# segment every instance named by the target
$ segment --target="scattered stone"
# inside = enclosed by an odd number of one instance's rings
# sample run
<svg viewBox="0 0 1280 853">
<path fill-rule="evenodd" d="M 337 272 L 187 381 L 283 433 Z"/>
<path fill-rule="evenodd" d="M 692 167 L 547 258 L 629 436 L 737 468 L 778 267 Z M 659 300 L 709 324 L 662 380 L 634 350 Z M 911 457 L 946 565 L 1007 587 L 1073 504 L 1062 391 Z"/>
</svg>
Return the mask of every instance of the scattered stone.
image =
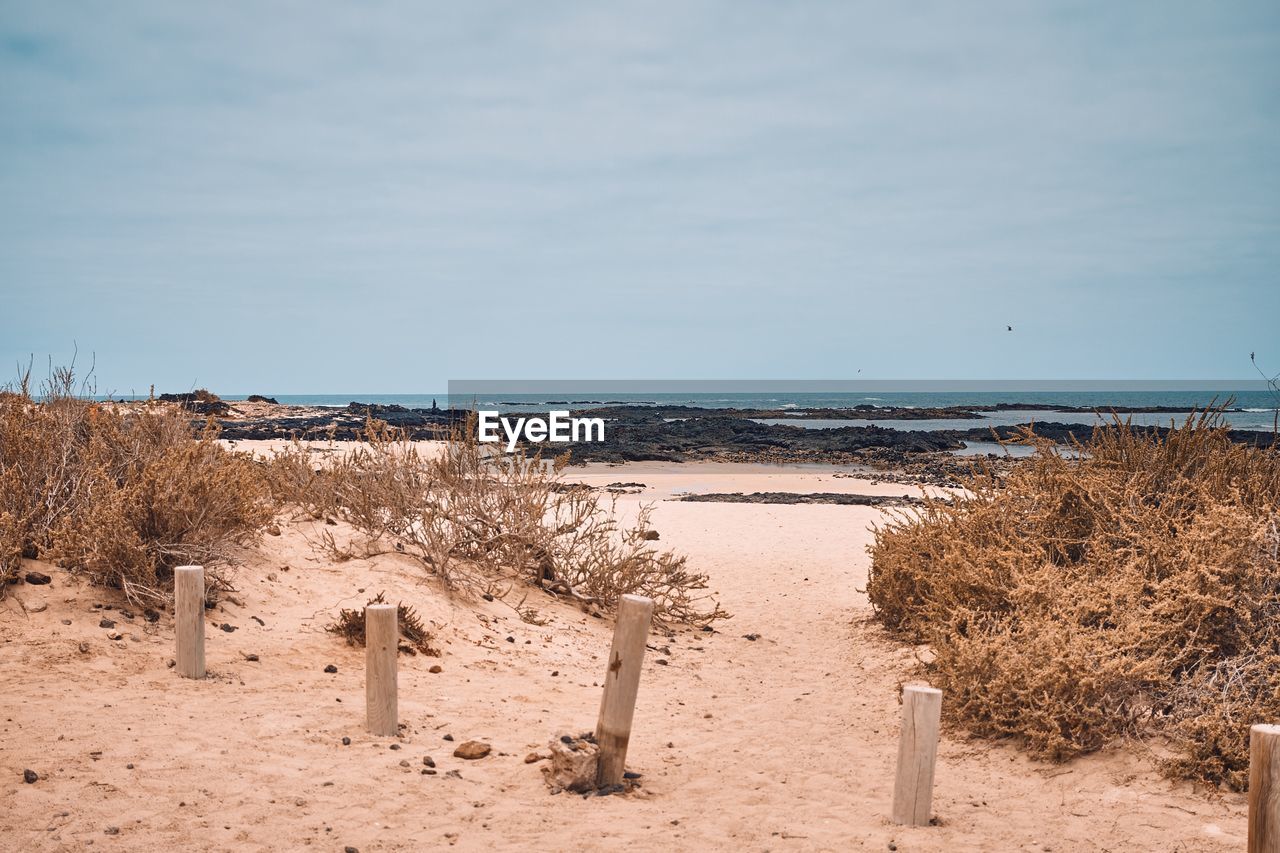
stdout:
<svg viewBox="0 0 1280 853">
<path fill-rule="evenodd" d="M 344 853 L 359 853 L 358 848 L 349 845 L 344 847 Z"/>
<path fill-rule="evenodd" d="M 100 619 L 99 626 L 100 628 L 111 629 L 115 627 L 116 623 L 112 620 L 107 618 Z"/>
<path fill-rule="evenodd" d="M 489 755 L 491 751 L 491 745 L 480 741 L 471 740 L 460 744 L 453 752 L 453 756 L 467 760 L 476 760 L 481 759 Z"/>
<path fill-rule="evenodd" d="M 534 752 L 528 753 L 524 759 L 524 763 L 529 764 L 535 763 L 539 761 L 544 760 L 550 756 L 548 756 L 536 751 Z"/>
<path fill-rule="evenodd" d="M 434 769 L 425 768 L 421 770 L 421 775 L 437 775 L 438 771 Z"/>
<path fill-rule="evenodd" d="M 761 635 L 754 633 L 743 635 L 745 639 L 751 641 L 755 641 L 759 639 Z"/>
<path fill-rule="evenodd" d="M 44 612 L 47 608 L 47 603 L 43 602 L 38 602 L 26 608 L 28 612 L 35 613 Z"/>
<path fill-rule="evenodd" d="M 167 663 L 167 668 L 173 669 L 176 665 L 176 661 L 173 659 L 169 659 Z"/>
<path fill-rule="evenodd" d="M 429 673 L 436 674 L 440 673 L 443 671 L 441 666 L 437 664 L 438 665 L 433 665 L 428 669 Z"/>
<path fill-rule="evenodd" d="M 340 740 L 344 746 L 348 746 L 352 743 L 350 737 L 345 736 Z"/>
<path fill-rule="evenodd" d="M 650 529 L 645 531 L 642 535 L 642 539 L 646 541 L 656 541 L 660 539 L 660 535 L 658 531 Z"/>
<path fill-rule="evenodd" d="M 68 626 L 72 624 L 72 620 L 68 619 L 62 619 L 60 624 L 66 625 Z"/>
<path fill-rule="evenodd" d="M 460 779 L 462 778 L 461 774 L 459 770 L 449 770 L 445 775 L 450 778 Z"/>
<path fill-rule="evenodd" d="M 26 573 L 24 578 L 27 583 L 33 585 L 43 585 L 50 584 L 52 580 L 50 576 L 39 572 L 32 571 Z"/>
<path fill-rule="evenodd" d="M 113 836 L 118 835 L 120 831 L 119 827 L 113 826 L 109 826 L 104 829 L 104 834 Z"/>
<path fill-rule="evenodd" d="M 145 620 L 150 623 L 158 622 L 160 614 L 153 609 L 146 609 L 143 614 Z"/>
<path fill-rule="evenodd" d="M 229 623 L 224 623 L 219 626 L 221 630 L 227 633 L 231 633 L 237 630 L 237 626 L 230 625 Z"/>
<path fill-rule="evenodd" d="M 515 643 L 515 638 L 512 636 L 508 636 L 507 638 L 506 636 L 506 641 L 510 643 Z"/>
<path fill-rule="evenodd" d="M 84 654 L 89 652 L 90 647 L 88 642 L 83 641 L 78 644 L 78 649 L 80 653 Z"/>
<path fill-rule="evenodd" d="M 443 740 L 452 742 L 454 739 L 452 735 L 450 734 L 446 734 L 443 736 Z"/>
<path fill-rule="evenodd" d="M 401 749 L 401 745 L 397 743 L 392 743 L 389 748 L 392 750 L 399 750 Z"/>
<path fill-rule="evenodd" d="M 399 766 L 404 767 L 410 767 L 410 763 L 407 759 L 403 759 L 399 761 Z"/>
<path fill-rule="evenodd" d="M 324 668 L 324 672 L 331 674 L 337 673 L 337 668 L 334 664 L 329 664 Z"/>
<path fill-rule="evenodd" d="M 116 641 L 123 639 L 123 635 L 118 632 L 113 631 L 108 633 L 107 637 L 111 640 Z"/>
<path fill-rule="evenodd" d="M 433 768 L 437 765 L 434 760 L 431 756 L 424 756 L 423 760 L 423 764 L 427 767 Z"/>
<path fill-rule="evenodd" d="M 659 658 L 654 661 L 658 665 L 666 666 L 670 664 L 668 660 Z"/>
<path fill-rule="evenodd" d="M 26 784 L 34 784 L 39 778 L 38 774 L 33 770 L 29 769 L 25 769 L 23 772 L 23 779 Z"/>
<path fill-rule="evenodd" d="M 244 659 L 249 662 L 259 662 L 260 658 L 258 654 L 254 653 L 244 654 Z"/>
<path fill-rule="evenodd" d="M 127 620 L 131 620 L 135 618 L 135 614 L 131 611 L 125 610 L 121 610 L 120 615 Z"/>
<path fill-rule="evenodd" d="M 550 742 L 550 764 L 541 768 L 546 783 L 554 792 L 565 791 L 576 793 L 595 791 L 599 759 L 599 746 L 591 741 L 565 734 Z"/>
<path fill-rule="evenodd" d="M 483 599 L 491 602 L 495 600 L 494 596 L 489 593 L 483 593 L 482 596 Z"/>
<path fill-rule="evenodd" d="M 551 677 L 558 677 L 559 675 L 559 671 L 557 670 L 551 672 Z"/>
<path fill-rule="evenodd" d="M 132 763 L 127 763 L 126 765 L 126 769 L 131 770 L 135 768 L 135 765 Z"/>
</svg>

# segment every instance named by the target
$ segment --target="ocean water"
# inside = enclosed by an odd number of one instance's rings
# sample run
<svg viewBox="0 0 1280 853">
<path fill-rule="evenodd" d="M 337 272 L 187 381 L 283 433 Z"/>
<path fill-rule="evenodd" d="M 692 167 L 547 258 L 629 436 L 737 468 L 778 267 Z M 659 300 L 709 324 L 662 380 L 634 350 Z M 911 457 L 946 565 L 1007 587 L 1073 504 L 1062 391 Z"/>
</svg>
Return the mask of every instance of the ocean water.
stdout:
<svg viewBox="0 0 1280 853">
<path fill-rule="evenodd" d="M 1110 407 L 1174 406 L 1179 412 L 1121 415 L 1139 425 L 1165 425 L 1183 421 L 1192 410 L 1231 402 L 1232 409 L 1224 418 L 1237 429 L 1272 430 L 1280 398 L 1265 390 L 1158 390 L 1110 391 L 999 391 L 788 393 L 630 393 L 577 395 L 491 394 L 480 395 L 416 394 L 373 394 L 273 395 L 282 404 L 343 407 L 352 402 L 402 405 L 408 408 L 448 407 L 494 409 L 507 412 L 534 411 L 563 406 L 585 409 L 606 404 L 644 404 L 685 405 L 703 408 L 754 408 L 799 411 L 810 408 L 844 408 L 863 405 L 927 408 L 1021 402 L 1096 409 L 1107 420 Z M 1064 413 L 1013 410 L 1000 412 L 985 412 L 977 419 L 921 420 L 873 420 L 866 422 L 772 419 L 768 423 L 789 423 L 808 428 L 830 428 L 866 423 L 902 430 L 964 429 L 1042 421 L 1093 425 L 1100 417 L 1092 413 Z M 244 397 L 224 395 L 224 399 L 236 400 Z"/>
</svg>

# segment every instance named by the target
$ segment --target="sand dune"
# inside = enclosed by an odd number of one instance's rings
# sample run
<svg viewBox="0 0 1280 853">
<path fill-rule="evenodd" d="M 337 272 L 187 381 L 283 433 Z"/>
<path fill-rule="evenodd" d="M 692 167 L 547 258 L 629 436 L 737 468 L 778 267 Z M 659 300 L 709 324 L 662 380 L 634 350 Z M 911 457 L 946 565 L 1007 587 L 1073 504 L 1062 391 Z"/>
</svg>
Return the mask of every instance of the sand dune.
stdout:
<svg viewBox="0 0 1280 853">
<path fill-rule="evenodd" d="M 59 570 L 31 563 L 54 576 L 51 586 L 15 586 L 0 607 L 0 847 L 7 849 L 224 849 L 417 850 L 440 848 L 503 850 L 1236 850 L 1245 844 L 1244 797 L 1203 793 L 1160 777 L 1147 746 L 1131 745 L 1058 766 L 1031 761 L 1014 749 L 943 732 L 934 803 L 939 826 L 907 829 L 889 824 L 900 683 L 913 675 L 914 650 L 890 639 L 867 618 L 865 545 L 880 511 L 871 507 L 681 503 L 662 499 L 681 492 L 782 491 L 908 494 L 912 487 L 833 476 L 831 468 L 651 465 L 577 469 L 570 476 L 591 483 L 642 482 L 642 492 L 619 496 L 619 510 L 633 513 L 640 501 L 659 501 L 654 517 L 663 544 L 689 554 L 734 616 L 712 634 L 689 629 L 650 637 L 628 764 L 643 775 L 641 791 L 623 798 L 550 795 L 528 753 L 542 748 L 557 731 L 593 728 L 612 624 L 533 591 L 529 598 L 549 624 L 531 626 L 501 602 L 451 600 L 409 560 L 394 555 L 335 564 L 310 548 L 317 522 L 294 522 L 241 556 L 235 599 L 209 614 L 207 681 L 184 681 L 167 668 L 173 645 L 172 620 L 125 619 L 113 592 L 81 586 Z M 321 630 L 340 607 L 358 605 L 379 590 L 413 605 L 435 629 L 442 656 L 400 658 L 400 714 L 408 729 L 398 741 L 369 736 L 363 729 L 363 653 Z M 452 757 L 453 747 L 470 738 L 492 743 L 493 754 L 476 762 Z M 26 767 L 41 777 L 24 785 Z"/>
</svg>

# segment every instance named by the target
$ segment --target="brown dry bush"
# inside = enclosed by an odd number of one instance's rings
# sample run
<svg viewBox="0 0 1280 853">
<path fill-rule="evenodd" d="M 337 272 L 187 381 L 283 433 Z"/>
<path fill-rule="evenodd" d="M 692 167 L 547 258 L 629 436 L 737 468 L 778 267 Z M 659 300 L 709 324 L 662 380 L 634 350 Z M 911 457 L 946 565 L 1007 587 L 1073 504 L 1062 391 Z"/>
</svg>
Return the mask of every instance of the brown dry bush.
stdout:
<svg viewBox="0 0 1280 853">
<path fill-rule="evenodd" d="M 414 608 L 402 603 L 397 603 L 397 626 L 400 636 L 408 642 L 398 645 L 398 650 L 412 655 L 420 653 L 428 656 L 439 657 L 441 652 L 430 645 L 432 635 L 418 616 Z M 366 640 L 366 624 L 364 608 L 354 609 L 343 608 L 334 622 L 325 627 L 326 631 L 344 637 L 348 645 L 364 647 Z M 386 604 L 385 594 L 381 592 L 368 601 L 369 605 Z"/>
<path fill-rule="evenodd" d="M 1022 440 L 1036 444 L 1036 453 L 1002 479 L 976 470 L 954 502 L 931 501 L 922 511 L 902 513 L 876 532 L 867 591 L 877 615 L 889 629 L 932 647 L 931 679 L 947 692 L 948 715 L 978 735 L 1020 737 L 1038 754 L 1058 760 L 1098 748 L 1117 737 L 1167 732 L 1179 755 L 1165 765 L 1171 773 L 1240 789 L 1246 782 L 1248 725 L 1280 720 L 1280 452 L 1231 443 L 1215 410 L 1190 419 L 1163 439 L 1119 421 L 1096 430 L 1073 458 L 1027 432 Z"/>
<path fill-rule="evenodd" d="M 622 594 L 639 594 L 655 599 L 655 620 L 705 625 L 728 615 L 706 594 L 707 576 L 688 569 L 685 557 L 656 549 L 643 537 L 650 524 L 647 510 L 630 526 L 621 525 L 612 505 L 594 491 L 566 483 L 561 476 L 566 458 L 547 461 L 536 455 L 489 453 L 464 430 L 451 435 L 440 454 L 423 454 L 416 445 L 379 422 L 369 422 L 364 441 L 325 465 L 316 466 L 307 451 L 296 446 L 275 456 L 271 480 L 278 496 L 299 503 L 315 517 L 338 517 L 354 526 L 376 549 L 393 547 L 417 559 L 451 588 L 483 593 L 505 578 L 514 578 L 585 603 L 612 610 Z M 350 556 L 326 531 L 323 535 L 334 554 Z M 537 618 L 519 605 L 522 615 Z"/>
<path fill-rule="evenodd" d="M 121 589 L 130 601 L 164 603 L 171 598 L 172 568 L 189 562 L 206 565 L 213 585 L 222 584 L 217 568 L 232 544 L 251 537 L 273 517 L 274 509 L 258 466 L 246 457 L 224 451 L 212 426 L 197 436 L 186 414 L 175 406 L 152 401 L 126 406 L 98 403 L 77 394 L 70 370 L 56 372 L 37 402 L 24 376 L 15 390 L 0 396 L 0 575 L 15 576 L 22 556 L 51 559 L 95 583 Z"/>
</svg>

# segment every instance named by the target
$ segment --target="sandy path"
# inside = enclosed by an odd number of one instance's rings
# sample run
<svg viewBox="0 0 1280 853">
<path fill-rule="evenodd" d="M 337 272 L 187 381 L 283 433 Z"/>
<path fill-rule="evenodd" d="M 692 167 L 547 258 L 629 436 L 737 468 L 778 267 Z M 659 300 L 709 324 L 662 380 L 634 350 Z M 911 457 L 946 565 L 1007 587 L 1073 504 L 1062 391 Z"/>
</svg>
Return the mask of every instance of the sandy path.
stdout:
<svg viewBox="0 0 1280 853">
<path fill-rule="evenodd" d="M 548 794 L 536 766 L 522 761 L 558 730 L 592 728 L 611 625 L 559 603 L 538 604 L 549 625 L 529 626 L 501 603 L 452 603 L 404 557 L 335 564 L 316 557 L 304 538 L 316 525 L 298 522 L 251 553 L 237 577 L 244 608 L 229 604 L 211 617 L 238 630 L 209 630 L 210 681 L 178 680 L 168 668 L 173 627 L 116 618 L 127 639 L 110 642 L 91 604 L 113 600 L 56 572 L 53 586 L 16 588 L 14 597 L 49 608 L 23 617 L 10 599 L 0 611 L 0 849 L 220 849 L 422 850 L 450 843 L 455 849 L 720 850 L 1003 850 L 1234 850 L 1243 847 L 1243 798 L 1210 798 L 1160 778 L 1147 758 L 1116 751 L 1058 767 L 1032 762 L 1011 749 L 946 736 L 940 751 L 935 808 L 940 826 L 906 830 L 887 823 L 897 727 L 897 684 L 912 670 L 912 653 L 865 622 L 866 529 L 881 513 L 867 507 L 665 503 L 654 514 L 663 540 L 710 574 L 721 601 L 735 616 L 714 635 L 688 630 L 655 639 L 645 663 L 629 765 L 644 774 L 642 795 L 590 799 Z M 401 749 L 363 733 L 362 654 L 318 629 L 338 606 L 363 600 L 362 588 L 404 598 L 436 625 L 443 658 L 401 658 Z M 624 510 L 675 491 L 849 491 L 903 493 L 903 488 L 780 468 L 708 471 L 656 464 L 575 472 L 583 480 L 646 482 L 646 493 L 619 499 Z M 474 763 L 451 757 L 452 746 L 470 737 L 492 742 L 495 755 Z M 21 784 L 25 766 L 41 772 L 40 783 Z M 436 775 L 422 775 L 425 754 L 437 762 Z"/>
</svg>

